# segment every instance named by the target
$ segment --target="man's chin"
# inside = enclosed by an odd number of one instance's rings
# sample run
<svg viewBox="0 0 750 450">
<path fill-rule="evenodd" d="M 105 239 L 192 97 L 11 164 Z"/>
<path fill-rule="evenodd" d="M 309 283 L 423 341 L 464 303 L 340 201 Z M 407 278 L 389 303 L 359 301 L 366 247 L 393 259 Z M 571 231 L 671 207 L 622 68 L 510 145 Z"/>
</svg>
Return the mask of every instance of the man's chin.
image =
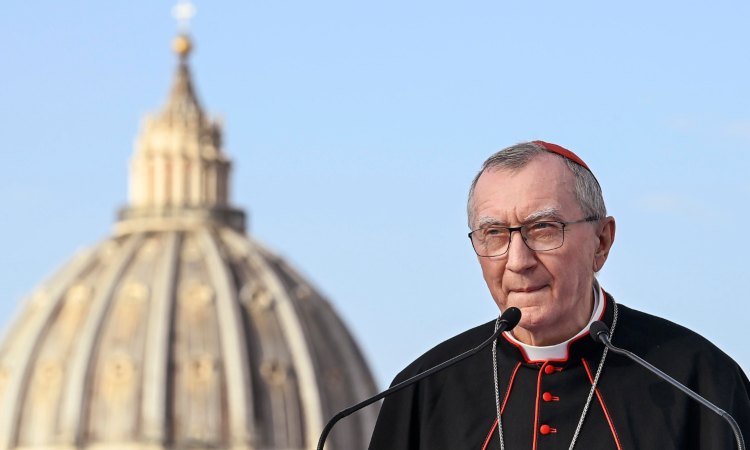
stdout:
<svg viewBox="0 0 750 450">
<path fill-rule="evenodd" d="M 514 306 L 518 308 L 522 311 L 522 314 L 535 314 L 546 306 L 552 304 L 553 302 L 548 293 L 543 290 L 539 290 L 531 293 L 513 293 L 509 294 L 506 303 L 508 307 Z"/>
<path fill-rule="evenodd" d="M 535 305 L 531 306 L 519 307 L 521 311 L 521 320 L 517 326 L 531 333 L 549 326 L 549 322 L 548 318 L 544 312 L 542 307 Z"/>
<path fill-rule="evenodd" d="M 517 307 L 521 312 L 521 319 L 518 326 L 524 328 L 537 328 L 544 319 L 545 313 L 545 306 L 551 304 L 552 301 L 547 294 L 546 290 L 542 289 L 529 293 L 517 293 L 513 292 L 509 293 L 504 304 L 501 308 L 503 311 L 510 307 Z"/>
</svg>

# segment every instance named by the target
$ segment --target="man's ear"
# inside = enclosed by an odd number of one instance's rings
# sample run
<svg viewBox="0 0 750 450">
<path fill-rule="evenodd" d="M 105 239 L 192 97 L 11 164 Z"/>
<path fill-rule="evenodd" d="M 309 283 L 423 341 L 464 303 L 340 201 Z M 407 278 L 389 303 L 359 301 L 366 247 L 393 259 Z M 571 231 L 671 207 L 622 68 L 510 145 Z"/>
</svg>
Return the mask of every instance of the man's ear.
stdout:
<svg viewBox="0 0 750 450">
<path fill-rule="evenodd" d="M 599 225 L 599 231 L 597 235 L 597 246 L 593 262 L 593 271 L 597 272 L 601 270 L 608 257 L 609 252 L 614 242 L 615 236 L 616 226 L 614 217 L 610 216 L 602 219 Z"/>
</svg>

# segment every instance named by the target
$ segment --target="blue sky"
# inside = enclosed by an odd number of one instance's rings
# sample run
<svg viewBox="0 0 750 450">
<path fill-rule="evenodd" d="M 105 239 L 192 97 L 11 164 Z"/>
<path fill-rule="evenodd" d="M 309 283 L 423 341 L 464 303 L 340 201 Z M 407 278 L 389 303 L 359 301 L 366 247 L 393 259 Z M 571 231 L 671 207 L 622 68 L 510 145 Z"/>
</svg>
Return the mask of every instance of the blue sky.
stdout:
<svg viewBox="0 0 750 450">
<path fill-rule="evenodd" d="M 209 112 L 224 116 L 226 152 L 234 159 L 233 202 L 250 213 L 249 232 L 289 260 L 330 299 L 359 340 L 382 386 L 405 364 L 440 341 L 497 315 L 466 236 L 465 198 L 468 185 L 484 159 L 498 149 L 523 140 L 541 139 L 565 145 L 584 158 L 602 183 L 609 211 L 618 220 L 617 240 L 599 280 L 621 303 L 671 319 L 700 332 L 750 370 L 747 336 L 748 224 L 750 117 L 749 3 L 745 2 L 612 2 L 382 1 L 374 3 L 334 1 L 197 2 L 198 13 L 190 27 L 197 47 L 191 62 L 201 101 Z M 166 97 L 176 63 L 169 46 L 177 28 L 170 14 L 173 1 L 107 2 L 24 2 L 7 1 L 0 16 L 2 175 L 0 186 L 5 211 L 0 226 L 0 326 L 7 324 L 21 299 L 78 251 L 108 236 L 117 209 L 126 202 L 127 166 L 142 115 L 158 109 Z"/>
</svg>

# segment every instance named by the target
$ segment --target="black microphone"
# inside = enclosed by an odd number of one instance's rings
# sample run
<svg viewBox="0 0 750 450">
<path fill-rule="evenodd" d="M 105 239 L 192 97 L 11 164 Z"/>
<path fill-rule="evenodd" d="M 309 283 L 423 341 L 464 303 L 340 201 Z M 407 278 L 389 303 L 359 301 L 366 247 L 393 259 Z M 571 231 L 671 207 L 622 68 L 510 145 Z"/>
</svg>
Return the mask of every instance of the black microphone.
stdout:
<svg viewBox="0 0 750 450">
<path fill-rule="evenodd" d="M 738 449 L 743 450 L 746 448 L 742 434 L 738 425 L 734 418 L 729 414 L 692 390 L 633 353 L 615 346 L 610 342 L 610 331 L 606 324 L 601 321 L 596 321 L 591 324 L 590 329 L 590 335 L 595 341 L 603 343 L 608 349 L 618 354 L 624 355 L 647 369 L 683 392 L 727 421 L 732 429 L 736 439 Z"/>
<path fill-rule="evenodd" d="M 319 439 L 317 450 L 322 450 L 328 435 L 335 424 L 341 419 L 391 394 L 401 390 L 421 380 L 457 363 L 477 353 L 489 345 L 504 331 L 510 331 L 519 323 L 521 316 L 521 311 L 515 307 L 509 307 L 499 318 L 497 330 L 486 340 L 476 347 L 458 355 L 444 362 L 425 371 L 419 373 L 359 403 L 341 411 L 331 418 L 324 428 Z"/>
</svg>

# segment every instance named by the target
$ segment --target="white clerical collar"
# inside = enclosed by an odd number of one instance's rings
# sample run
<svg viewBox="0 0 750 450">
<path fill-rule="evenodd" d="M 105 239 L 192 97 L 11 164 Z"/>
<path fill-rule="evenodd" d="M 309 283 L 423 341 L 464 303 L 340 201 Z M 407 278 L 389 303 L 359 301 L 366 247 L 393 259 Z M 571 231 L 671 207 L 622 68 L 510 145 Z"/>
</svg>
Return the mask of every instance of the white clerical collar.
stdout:
<svg viewBox="0 0 750 450">
<path fill-rule="evenodd" d="M 579 333 L 567 340 L 561 343 L 549 346 L 534 346 L 523 343 L 516 339 L 511 332 L 504 332 L 505 337 L 514 344 L 522 349 L 529 361 L 567 360 L 568 354 L 568 344 L 572 341 L 587 333 L 591 324 L 595 321 L 600 319 L 605 305 L 603 290 L 595 279 L 593 288 L 594 305 L 591 316 L 588 322 Z"/>
</svg>

